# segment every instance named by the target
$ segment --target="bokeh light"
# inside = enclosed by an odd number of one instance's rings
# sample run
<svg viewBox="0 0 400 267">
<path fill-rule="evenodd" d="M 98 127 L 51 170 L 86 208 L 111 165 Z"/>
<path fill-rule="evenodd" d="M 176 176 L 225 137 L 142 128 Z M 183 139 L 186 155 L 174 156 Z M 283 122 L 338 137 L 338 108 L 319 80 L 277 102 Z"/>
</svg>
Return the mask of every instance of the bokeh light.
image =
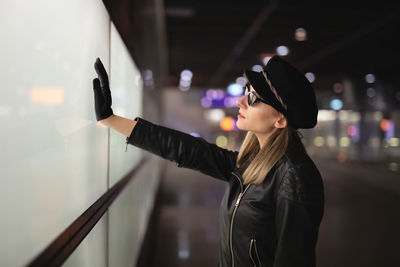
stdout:
<svg viewBox="0 0 400 267">
<path fill-rule="evenodd" d="M 229 94 L 233 96 L 235 96 L 242 95 L 243 93 L 243 86 L 237 83 L 233 83 L 229 85 L 227 89 L 228 93 Z"/>
<path fill-rule="evenodd" d="M 287 46 L 281 45 L 280 47 L 279 45 L 276 49 L 277 54 L 281 56 L 287 56 L 289 54 L 289 50 Z"/>
<path fill-rule="evenodd" d="M 332 135 L 328 135 L 326 138 L 326 142 L 327 146 L 333 148 L 334 146 L 335 148 L 337 144 L 337 140 L 336 137 Z"/>
<path fill-rule="evenodd" d="M 331 99 L 330 106 L 333 110 L 340 110 L 342 108 L 343 104 L 341 100 L 339 99 L 333 99 L 332 101 Z"/>
<path fill-rule="evenodd" d="M 324 137 L 320 136 L 318 136 L 314 138 L 314 145 L 318 147 L 322 147 L 324 144 Z"/>
<path fill-rule="evenodd" d="M 195 137 L 200 137 L 200 135 L 199 134 L 195 132 L 193 132 L 189 133 L 189 134 Z"/>
<path fill-rule="evenodd" d="M 263 69 L 264 68 L 260 65 L 256 65 L 252 66 L 252 71 L 259 72 L 261 72 Z"/>
<path fill-rule="evenodd" d="M 204 111 L 203 115 L 205 119 L 211 122 L 217 123 L 221 121 L 225 116 L 226 115 L 224 110 L 222 109 L 209 109 Z"/>
<path fill-rule="evenodd" d="M 221 135 L 217 137 L 216 140 L 216 145 L 220 147 L 224 148 L 226 147 L 228 143 L 228 138 L 227 140 L 226 136 Z"/>
<path fill-rule="evenodd" d="M 389 145 L 392 147 L 398 147 L 400 143 L 400 138 L 398 138 L 392 137 L 394 138 L 390 138 L 389 141 Z"/>
<path fill-rule="evenodd" d="M 340 147 L 349 147 L 350 143 L 350 141 L 349 137 L 345 136 L 344 136 L 339 139 L 339 143 Z"/>
<path fill-rule="evenodd" d="M 344 88 L 343 84 L 340 82 L 335 82 L 333 85 L 333 91 L 338 94 L 343 92 Z"/>
<path fill-rule="evenodd" d="M 308 82 L 313 83 L 315 81 L 315 77 L 314 73 L 310 72 L 307 72 L 305 75 L 305 77 L 310 81 Z"/>
<path fill-rule="evenodd" d="M 270 56 L 265 56 L 263 59 L 263 64 L 266 65 L 267 65 L 267 64 L 272 57 Z"/>
<path fill-rule="evenodd" d="M 223 118 L 220 122 L 220 128 L 225 131 L 229 131 L 233 130 L 233 129 L 235 125 L 235 120 L 231 117 L 227 117 Z"/>
<path fill-rule="evenodd" d="M 365 77 L 365 81 L 368 83 L 374 83 L 375 81 L 375 75 L 373 74 L 367 74 Z"/>
<path fill-rule="evenodd" d="M 305 41 L 307 38 L 307 33 L 305 29 L 303 28 L 297 28 L 295 32 L 295 40 L 300 41 Z"/>
<path fill-rule="evenodd" d="M 386 131 L 388 130 L 390 125 L 390 121 L 386 119 L 382 119 L 380 125 L 380 129 L 381 127 L 382 131 Z"/>
<path fill-rule="evenodd" d="M 376 94 L 376 92 L 374 88 L 371 87 L 367 89 L 366 93 L 368 97 L 374 97 Z"/>
<path fill-rule="evenodd" d="M 246 78 L 242 77 L 238 77 L 235 82 L 235 83 L 240 85 L 240 86 L 244 87 L 247 81 Z"/>
<path fill-rule="evenodd" d="M 356 136 L 357 134 L 357 127 L 353 125 L 349 125 L 347 129 L 347 132 L 349 136 Z"/>
<path fill-rule="evenodd" d="M 389 170 L 394 171 L 398 171 L 399 169 L 399 164 L 396 162 L 390 162 L 389 165 Z"/>
<path fill-rule="evenodd" d="M 205 96 L 206 97 L 202 97 L 201 100 L 201 105 L 205 108 L 207 108 L 211 107 L 212 103 L 212 100 Z"/>
</svg>

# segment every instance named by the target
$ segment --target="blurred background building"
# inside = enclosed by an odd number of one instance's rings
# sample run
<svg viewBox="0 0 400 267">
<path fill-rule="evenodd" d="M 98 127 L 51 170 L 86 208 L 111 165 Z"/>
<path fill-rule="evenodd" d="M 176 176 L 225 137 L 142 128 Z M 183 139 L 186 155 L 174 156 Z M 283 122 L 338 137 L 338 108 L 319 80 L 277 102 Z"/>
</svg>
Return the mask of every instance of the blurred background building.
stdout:
<svg viewBox="0 0 400 267">
<path fill-rule="evenodd" d="M 238 108 L 235 101 L 243 95 L 243 69 L 260 71 L 273 55 L 279 55 L 302 71 L 315 89 L 319 110 L 316 128 L 301 131 L 307 151 L 321 171 L 325 185 L 326 207 L 317 246 L 317 266 L 400 266 L 398 251 L 400 216 L 397 211 L 400 201 L 400 48 L 400 4 L 396 1 L 372 2 L 269 1 L 95 0 L 48 1 L 2 0 L 0 7 L 0 73 L 1 169 L 0 190 L 1 220 L 0 266 L 185 266 L 216 266 L 218 259 L 218 209 L 226 184 L 191 170 L 179 168 L 174 164 L 132 146 L 125 148 L 125 137 L 96 123 L 92 84 L 95 74 L 93 63 L 99 56 L 108 70 L 115 114 L 132 119 L 138 115 L 152 122 L 201 137 L 226 149 L 238 150 L 246 133 L 236 127 Z"/>
</svg>

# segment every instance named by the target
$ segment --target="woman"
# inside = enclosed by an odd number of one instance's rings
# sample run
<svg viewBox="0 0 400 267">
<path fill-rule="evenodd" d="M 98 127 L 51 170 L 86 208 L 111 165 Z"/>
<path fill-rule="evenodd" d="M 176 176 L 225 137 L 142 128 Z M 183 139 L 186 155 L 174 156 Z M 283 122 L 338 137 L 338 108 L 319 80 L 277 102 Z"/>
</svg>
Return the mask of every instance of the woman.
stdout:
<svg viewBox="0 0 400 267">
<path fill-rule="evenodd" d="M 166 159 L 176 162 L 178 167 L 190 168 L 227 182 L 228 186 L 221 203 L 219 216 L 220 233 L 219 267 L 269 266 L 274 267 L 303 266 L 316 266 L 315 248 L 318 236 L 318 231 L 324 210 L 324 188 L 320 173 L 311 159 L 307 154 L 299 136 L 298 128 L 312 128 L 316 125 L 318 111 L 314 91 L 310 83 L 298 70 L 278 56 L 273 56 L 261 72 L 243 71 L 248 80 L 245 93 L 238 101 L 239 111 L 237 126 L 247 134 L 238 152 L 221 148 L 204 140 L 176 130 L 154 124 L 139 117 L 131 120 L 114 115 L 111 108 L 111 97 L 107 74 L 99 58 L 94 65 L 99 78 L 93 80 L 97 120 L 127 136 L 126 143 L 142 148 Z"/>
</svg>

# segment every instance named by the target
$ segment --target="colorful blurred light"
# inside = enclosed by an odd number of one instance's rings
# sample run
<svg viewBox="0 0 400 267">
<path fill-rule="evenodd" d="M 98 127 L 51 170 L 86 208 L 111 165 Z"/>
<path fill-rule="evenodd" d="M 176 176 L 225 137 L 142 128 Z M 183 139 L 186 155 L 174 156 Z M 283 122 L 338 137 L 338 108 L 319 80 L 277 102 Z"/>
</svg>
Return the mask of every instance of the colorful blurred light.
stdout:
<svg viewBox="0 0 400 267">
<path fill-rule="evenodd" d="M 200 135 L 199 134 L 195 132 L 193 132 L 189 133 L 189 134 L 195 137 L 200 137 Z"/>
<path fill-rule="evenodd" d="M 353 125 L 349 125 L 347 129 L 347 132 L 349 136 L 353 136 L 357 135 L 357 127 Z"/>
<path fill-rule="evenodd" d="M 261 72 L 263 69 L 264 68 L 260 65 L 256 65 L 252 66 L 252 71 L 259 72 Z"/>
<path fill-rule="evenodd" d="M 337 141 L 335 136 L 331 135 L 330 135 L 326 137 L 326 143 L 328 147 L 332 147 L 331 148 L 336 146 L 337 145 Z"/>
<path fill-rule="evenodd" d="M 343 104 L 341 100 L 339 99 L 333 99 L 332 101 L 331 99 L 330 106 L 333 110 L 340 110 L 342 108 Z"/>
<path fill-rule="evenodd" d="M 374 83 L 375 81 L 375 75 L 373 74 L 367 74 L 365 77 L 365 81 L 368 83 Z"/>
<path fill-rule="evenodd" d="M 190 70 L 186 69 L 182 71 L 181 70 L 180 76 L 179 89 L 182 91 L 188 91 L 190 88 L 192 80 L 193 74 Z"/>
<path fill-rule="evenodd" d="M 32 103 L 36 103 L 46 105 L 58 105 L 63 103 L 64 101 L 64 90 L 61 88 L 54 87 L 56 88 L 32 88 L 30 92 L 30 100 Z"/>
<path fill-rule="evenodd" d="M 223 118 L 220 122 L 220 128 L 225 131 L 230 131 L 234 129 L 235 125 L 235 120 L 231 117 L 227 117 Z"/>
<path fill-rule="evenodd" d="M 180 80 L 180 81 L 179 85 L 183 87 L 189 87 L 191 85 L 191 81 L 189 80 L 190 81 L 186 80 L 182 80 L 184 79 Z"/>
<path fill-rule="evenodd" d="M 153 73 L 151 69 L 145 69 L 143 72 L 144 85 L 150 87 L 154 85 L 153 77 Z"/>
<path fill-rule="evenodd" d="M 267 65 L 267 64 L 272 57 L 270 56 L 265 56 L 263 59 L 263 64 L 266 65 Z"/>
<path fill-rule="evenodd" d="M 220 122 L 225 116 L 225 111 L 222 109 L 209 109 L 204 111 L 204 118 L 209 121 L 216 123 Z"/>
<path fill-rule="evenodd" d="M 394 133 L 395 135 L 394 128 L 394 122 L 391 120 L 387 120 L 389 121 L 387 126 L 387 130 L 385 132 L 385 139 L 388 140 L 394 137 L 395 136 Z"/>
<path fill-rule="evenodd" d="M 330 121 L 335 120 L 337 115 L 335 111 L 322 109 L 318 111 L 317 120 L 320 121 Z"/>
<path fill-rule="evenodd" d="M 211 101 L 208 97 L 202 97 L 201 100 L 201 105 L 206 108 L 207 108 L 211 107 L 212 103 L 212 99 Z"/>
<path fill-rule="evenodd" d="M 228 136 L 228 144 L 227 146 L 231 148 L 235 148 L 234 147 L 236 143 L 236 139 L 232 136 Z"/>
<path fill-rule="evenodd" d="M 305 29 L 303 28 L 297 28 L 295 32 L 295 39 L 298 41 L 305 41 L 307 38 L 307 33 Z"/>
<path fill-rule="evenodd" d="M 324 144 L 324 137 L 320 136 L 318 136 L 314 138 L 314 145 L 318 147 L 322 147 Z"/>
<path fill-rule="evenodd" d="M 337 161 L 340 163 L 344 163 L 347 159 L 347 155 L 346 151 L 339 151 L 337 155 Z"/>
<path fill-rule="evenodd" d="M 229 94 L 233 96 L 242 95 L 243 93 L 243 86 L 237 83 L 233 83 L 229 85 L 227 89 L 228 93 Z"/>
<path fill-rule="evenodd" d="M 359 112 L 353 111 L 350 113 L 350 116 L 349 121 L 352 122 L 356 122 L 360 121 L 360 117 L 361 117 Z"/>
<path fill-rule="evenodd" d="M 339 112 L 338 110 L 338 116 L 339 120 L 344 121 L 350 120 L 349 119 L 350 115 L 349 111 L 344 110 L 340 110 Z"/>
<path fill-rule="evenodd" d="M 366 93 L 368 97 L 374 97 L 376 94 L 375 89 L 371 87 L 367 89 Z"/>
<path fill-rule="evenodd" d="M 247 81 L 246 78 L 242 77 L 238 77 L 235 82 L 235 83 L 240 85 L 240 86 L 244 87 Z"/>
<path fill-rule="evenodd" d="M 221 135 L 217 137 L 216 140 L 216 145 L 220 147 L 224 148 L 226 147 L 228 143 L 228 139 L 225 136 Z"/>
<path fill-rule="evenodd" d="M 344 87 L 342 83 L 341 82 L 337 82 L 333 84 L 333 90 L 334 92 L 339 94 L 339 93 L 343 92 Z"/>
<path fill-rule="evenodd" d="M 398 147 L 400 143 L 400 138 L 393 138 L 395 137 L 389 139 L 389 145 L 392 147 Z"/>
<path fill-rule="evenodd" d="M 380 128 L 381 126 L 382 131 L 387 131 L 389 129 L 390 125 L 390 121 L 386 119 L 382 119 L 380 123 Z"/>
<path fill-rule="evenodd" d="M 215 99 L 219 99 L 220 100 L 224 98 L 225 97 L 225 93 L 224 90 L 220 89 L 216 89 L 215 92 L 216 92 L 215 97 Z"/>
<path fill-rule="evenodd" d="M 350 143 L 350 139 L 346 136 L 344 136 L 339 139 L 339 143 L 340 147 L 349 147 Z"/>
<path fill-rule="evenodd" d="M 208 89 L 207 91 L 206 89 L 206 97 L 211 100 L 215 98 L 217 98 L 218 94 L 216 90 L 212 89 Z"/>
<path fill-rule="evenodd" d="M 315 75 L 311 72 L 307 72 L 305 75 L 305 77 L 310 81 L 308 82 L 313 83 L 315 80 Z"/>
<path fill-rule="evenodd" d="M 240 98 L 242 96 L 227 96 L 226 98 L 225 96 L 224 102 L 224 106 L 227 107 L 237 107 L 237 102 Z"/>
<path fill-rule="evenodd" d="M 281 56 L 287 56 L 289 54 L 289 50 L 287 46 L 281 45 L 280 47 L 279 45 L 276 49 L 277 54 Z"/>
<path fill-rule="evenodd" d="M 180 73 L 181 79 L 182 80 L 190 81 L 192 79 L 193 75 L 193 74 L 190 70 L 186 69 L 184 70 Z"/>
</svg>

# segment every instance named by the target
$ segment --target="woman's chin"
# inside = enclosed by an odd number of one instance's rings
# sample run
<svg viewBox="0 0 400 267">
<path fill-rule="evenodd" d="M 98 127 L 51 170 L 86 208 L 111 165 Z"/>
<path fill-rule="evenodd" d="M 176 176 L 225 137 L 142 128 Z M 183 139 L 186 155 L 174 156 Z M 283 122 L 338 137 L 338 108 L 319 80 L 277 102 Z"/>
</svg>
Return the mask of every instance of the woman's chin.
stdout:
<svg viewBox="0 0 400 267">
<path fill-rule="evenodd" d="M 245 130 L 243 129 L 241 124 L 243 123 L 239 122 L 239 121 L 240 120 L 236 121 L 236 125 L 239 130 Z"/>
</svg>

